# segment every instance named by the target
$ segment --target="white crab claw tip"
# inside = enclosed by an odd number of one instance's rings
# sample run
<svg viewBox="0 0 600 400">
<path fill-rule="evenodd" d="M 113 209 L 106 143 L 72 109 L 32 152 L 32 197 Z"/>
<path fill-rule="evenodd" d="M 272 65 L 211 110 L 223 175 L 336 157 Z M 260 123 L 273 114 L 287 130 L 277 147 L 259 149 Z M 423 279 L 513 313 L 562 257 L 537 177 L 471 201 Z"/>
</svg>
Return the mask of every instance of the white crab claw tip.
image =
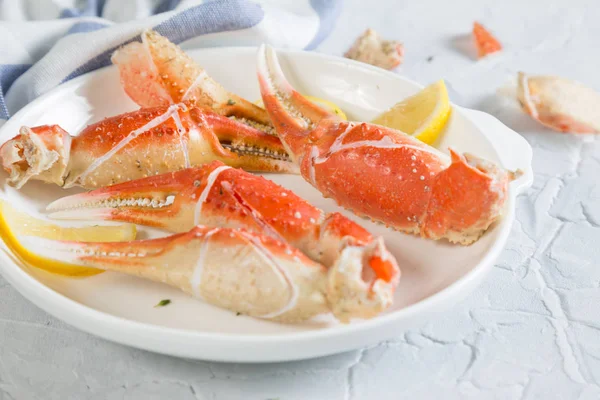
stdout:
<svg viewBox="0 0 600 400">
<path fill-rule="evenodd" d="M 29 236 L 23 236 L 18 239 L 27 249 L 34 249 L 36 254 L 39 256 L 56 260 L 60 260 L 62 262 L 70 264 L 78 264 L 80 253 L 78 251 L 81 246 L 73 242 L 62 242 L 44 238 Z"/>
<path fill-rule="evenodd" d="M 53 212 L 47 215 L 48 218 L 58 220 L 100 220 L 104 219 L 110 215 L 113 210 L 110 208 L 76 208 L 78 209 L 65 210 Z"/>
<path fill-rule="evenodd" d="M 263 44 L 258 48 L 257 55 L 257 69 L 259 74 L 263 76 L 268 76 L 268 71 L 266 63 L 266 46 L 267 45 Z"/>
<path fill-rule="evenodd" d="M 58 199 L 49 204 L 46 208 L 47 211 L 59 211 L 83 207 L 85 207 L 86 202 L 90 201 L 89 195 L 86 193 L 83 194 L 68 196 Z M 105 195 L 97 195 L 93 198 L 96 203 L 107 199 L 111 196 Z"/>
</svg>

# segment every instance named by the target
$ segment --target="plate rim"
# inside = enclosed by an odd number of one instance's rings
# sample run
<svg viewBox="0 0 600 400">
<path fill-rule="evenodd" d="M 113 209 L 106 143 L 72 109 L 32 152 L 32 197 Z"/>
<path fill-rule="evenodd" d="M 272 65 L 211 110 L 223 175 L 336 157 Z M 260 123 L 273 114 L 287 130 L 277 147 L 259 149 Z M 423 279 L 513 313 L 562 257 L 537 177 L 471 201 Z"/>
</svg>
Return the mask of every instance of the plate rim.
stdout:
<svg viewBox="0 0 600 400">
<path fill-rule="evenodd" d="M 327 350 L 306 351 L 304 355 L 280 354 L 265 354 L 261 357 L 245 357 L 241 354 L 232 355 L 225 349 L 221 352 L 224 357 L 206 357 L 189 348 L 186 353 L 165 347 L 155 346 L 152 342 L 165 336 L 170 337 L 169 342 L 192 339 L 204 342 L 200 349 L 207 347 L 255 345 L 270 347 L 293 344 L 302 344 L 321 339 L 333 342 L 344 337 L 355 335 L 365 335 L 412 320 L 428 313 L 436 313 L 455 304 L 459 301 L 444 301 L 468 295 L 489 270 L 505 246 L 514 220 L 517 191 L 510 187 L 508 194 L 505 214 L 497 227 L 500 231 L 496 240 L 476 265 L 464 275 L 436 293 L 404 308 L 355 324 L 349 324 L 339 328 L 294 332 L 258 334 L 202 332 L 189 329 L 173 328 L 129 319 L 104 312 L 87 306 L 69 298 L 45 285 L 16 264 L 5 251 L 0 252 L 0 271 L 10 284 L 29 301 L 50 314 L 83 331 L 110 341 L 154 352 L 188 358 L 218 361 L 251 362 L 267 362 L 299 360 L 338 353 L 356 348 L 353 343 L 342 344 L 344 340 L 339 340 L 335 349 Z M 32 101 L 17 112 L 0 128 L 0 138 L 11 125 L 10 121 L 17 119 L 30 108 L 45 102 L 60 92 L 79 85 L 94 76 L 107 73 L 116 67 L 111 65 L 84 74 L 56 87 Z M 356 61 L 332 55 L 301 50 L 279 49 L 277 51 L 291 57 L 296 56 L 318 58 L 349 64 L 391 78 L 401 80 L 417 88 L 424 86 L 398 74 Z M 231 52 L 256 52 L 256 47 L 237 46 L 191 49 L 185 49 L 188 54 Z M 398 335 L 397 329 L 389 329 L 388 335 L 371 335 L 378 341 Z M 144 333 L 143 340 L 138 335 L 139 331 Z M 96 329 L 97 324 L 101 324 L 102 329 Z M 490 142 L 496 152 L 497 146 Z M 467 112 L 465 117 L 470 119 Z"/>
</svg>

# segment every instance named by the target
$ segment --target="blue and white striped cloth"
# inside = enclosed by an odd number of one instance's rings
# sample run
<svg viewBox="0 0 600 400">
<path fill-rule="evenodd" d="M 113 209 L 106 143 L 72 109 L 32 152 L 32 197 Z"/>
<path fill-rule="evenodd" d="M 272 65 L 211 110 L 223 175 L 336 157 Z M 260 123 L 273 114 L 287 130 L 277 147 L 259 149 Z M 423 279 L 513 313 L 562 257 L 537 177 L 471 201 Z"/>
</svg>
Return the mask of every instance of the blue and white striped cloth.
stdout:
<svg viewBox="0 0 600 400">
<path fill-rule="evenodd" d="M 64 82 L 101 67 L 109 65 L 112 52 L 123 44 L 138 40 L 143 29 L 152 28 L 184 48 L 235 45 L 258 45 L 265 42 L 281 47 L 310 49 L 316 47 L 331 31 L 340 10 L 341 0 L 108 0 L 0 0 L 0 125 L 9 117 L 36 97 Z"/>
</svg>

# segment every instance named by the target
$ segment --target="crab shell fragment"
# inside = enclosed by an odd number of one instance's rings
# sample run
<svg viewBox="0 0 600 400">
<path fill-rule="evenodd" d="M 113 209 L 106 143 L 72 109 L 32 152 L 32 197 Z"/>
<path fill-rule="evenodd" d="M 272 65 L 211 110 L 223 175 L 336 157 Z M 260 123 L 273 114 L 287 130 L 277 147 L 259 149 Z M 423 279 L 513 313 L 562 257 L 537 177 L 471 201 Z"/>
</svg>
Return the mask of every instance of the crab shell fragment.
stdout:
<svg viewBox="0 0 600 400">
<path fill-rule="evenodd" d="M 533 118 L 549 128 L 560 132 L 583 133 L 600 133 L 600 93 L 578 82 L 555 76 L 529 76 L 522 72 L 518 73 L 518 90 L 517 97 L 523 110 Z"/>
<path fill-rule="evenodd" d="M 345 53 L 344 57 L 369 64 L 389 70 L 393 69 L 402 63 L 404 54 L 404 47 L 402 43 L 396 41 L 386 40 L 382 39 L 377 32 L 372 29 L 367 29 L 362 35 L 358 37 L 350 49 Z"/>
<path fill-rule="evenodd" d="M 265 132 L 272 133 L 272 126 L 268 115 L 264 109 L 235 94 L 228 91 L 210 77 L 205 70 L 179 47 L 153 30 L 146 30 L 141 35 L 141 42 L 132 42 L 115 51 L 111 59 L 114 65 L 118 67 L 123 88 L 130 98 L 142 107 L 152 107 L 187 102 L 198 107 L 207 108 L 217 113 L 250 125 Z"/>
<path fill-rule="evenodd" d="M 473 27 L 473 40 L 474 38 L 476 49 L 477 47 L 478 58 L 482 58 L 493 53 L 498 52 L 502 50 L 502 46 L 498 40 L 481 24 L 477 22 L 474 22 Z"/>
</svg>

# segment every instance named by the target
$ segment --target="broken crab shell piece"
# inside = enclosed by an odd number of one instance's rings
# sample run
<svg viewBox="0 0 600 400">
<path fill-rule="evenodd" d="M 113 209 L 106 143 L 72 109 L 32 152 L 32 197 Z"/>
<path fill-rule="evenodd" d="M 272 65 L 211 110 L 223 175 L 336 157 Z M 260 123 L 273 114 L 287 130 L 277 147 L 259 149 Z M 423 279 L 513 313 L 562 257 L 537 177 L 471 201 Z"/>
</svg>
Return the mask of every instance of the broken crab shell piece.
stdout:
<svg viewBox="0 0 600 400">
<path fill-rule="evenodd" d="M 369 64 L 389 70 L 393 69 L 402 63 L 404 54 L 404 47 L 402 43 L 396 41 L 386 40 L 382 39 L 373 29 L 367 29 L 362 35 L 358 37 L 350 49 L 345 53 L 344 57 Z"/>
<path fill-rule="evenodd" d="M 474 22 L 473 27 L 473 36 L 477 50 L 478 58 L 482 58 L 490 54 L 495 53 L 503 49 L 500 43 L 484 26 L 477 22 Z"/>
<path fill-rule="evenodd" d="M 175 44 L 153 30 L 146 30 L 141 35 L 142 42 L 132 42 L 115 51 L 111 59 L 118 68 L 124 90 L 133 101 L 143 107 L 152 107 L 187 102 L 203 108 L 209 108 L 221 115 L 242 120 L 263 131 L 271 132 L 272 128 L 268 115 L 264 109 L 225 89 L 208 75 L 204 69 Z"/>
<path fill-rule="evenodd" d="M 59 241 L 30 237 L 22 238 L 23 243 L 42 256 L 79 265 L 123 273 L 170 285 L 211 304 L 236 312 L 255 317 L 284 322 L 302 321 L 323 313 L 333 312 L 334 316 L 344 322 L 352 318 L 367 318 L 375 316 L 391 303 L 392 285 L 378 282 L 370 278 L 373 274 L 360 258 L 356 258 L 351 247 L 347 248 L 340 262 L 327 269 L 311 260 L 295 248 L 270 237 L 242 230 L 196 226 L 188 232 L 157 239 L 108 243 L 92 243 L 69 241 Z"/>
<path fill-rule="evenodd" d="M 342 121 L 335 115 L 317 107 L 297 92 L 285 78 L 272 48 L 262 45 L 258 53 L 258 74 L 263 101 L 280 138 L 294 161 L 300 166 L 302 177 L 326 197 L 334 199 L 340 205 L 395 229 L 433 239 L 447 239 L 452 242 L 469 244 L 475 241 L 502 215 L 510 181 L 515 175 L 496 165 L 473 156 L 462 155 L 451 150 L 450 158 L 436 149 L 400 131 L 374 124 Z"/>
<path fill-rule="evenodd" d="M 337 264 L 349 262 L 348 253 L 368 264 L 383 285 L 390 284 L 394 289 L 398 283 L 400 272 L 396 262 L 380 238 L 375 238 L 363 228 L 339 213 L 326 214 L 293 193 L 262 177 L 228 167 L 216 160 L 209 165 L 124 183 L 80 194 L 65 197 L 50 204 L 47 209 L 52 212 L 48 217 L 56 219 L 97 219 L 129 222 L 166 229 L 175 232 L 187 231 L 196 225 L 242 228 L 270 236 L 297 248 L 310 258 L 329 268 Z"/>
<path fill-rule="evenodd" d="M 578 82 L 555 76 L 529 76 L 522 72 L 518 73 L 518 89 L 517 96 L 522 109 L 533 118 L 551 129 L 562 132 L 583 133 L 600 133 L 600 93 Z"/>
<path fill-rule="evenodd" d="M 0 153 L 4 169 L 10 174 L 9 183 L 19 188 L 31 179 L 57 184 L 65 188 L 76 186 L 95 188 L 199 165 L 219 160 L 229 165 L 254 171 L 273 172 L 294 172 L 298 169 L 289 161 L 289 157 L 278 138 L 244 124 L 207 110 L 181 104 L 144 109 L 109 118 L 89 126 L 76 137 L 72 137 L 58 126 L 23 127 L 18 135 L 1 146 Z"/>
</svg>

